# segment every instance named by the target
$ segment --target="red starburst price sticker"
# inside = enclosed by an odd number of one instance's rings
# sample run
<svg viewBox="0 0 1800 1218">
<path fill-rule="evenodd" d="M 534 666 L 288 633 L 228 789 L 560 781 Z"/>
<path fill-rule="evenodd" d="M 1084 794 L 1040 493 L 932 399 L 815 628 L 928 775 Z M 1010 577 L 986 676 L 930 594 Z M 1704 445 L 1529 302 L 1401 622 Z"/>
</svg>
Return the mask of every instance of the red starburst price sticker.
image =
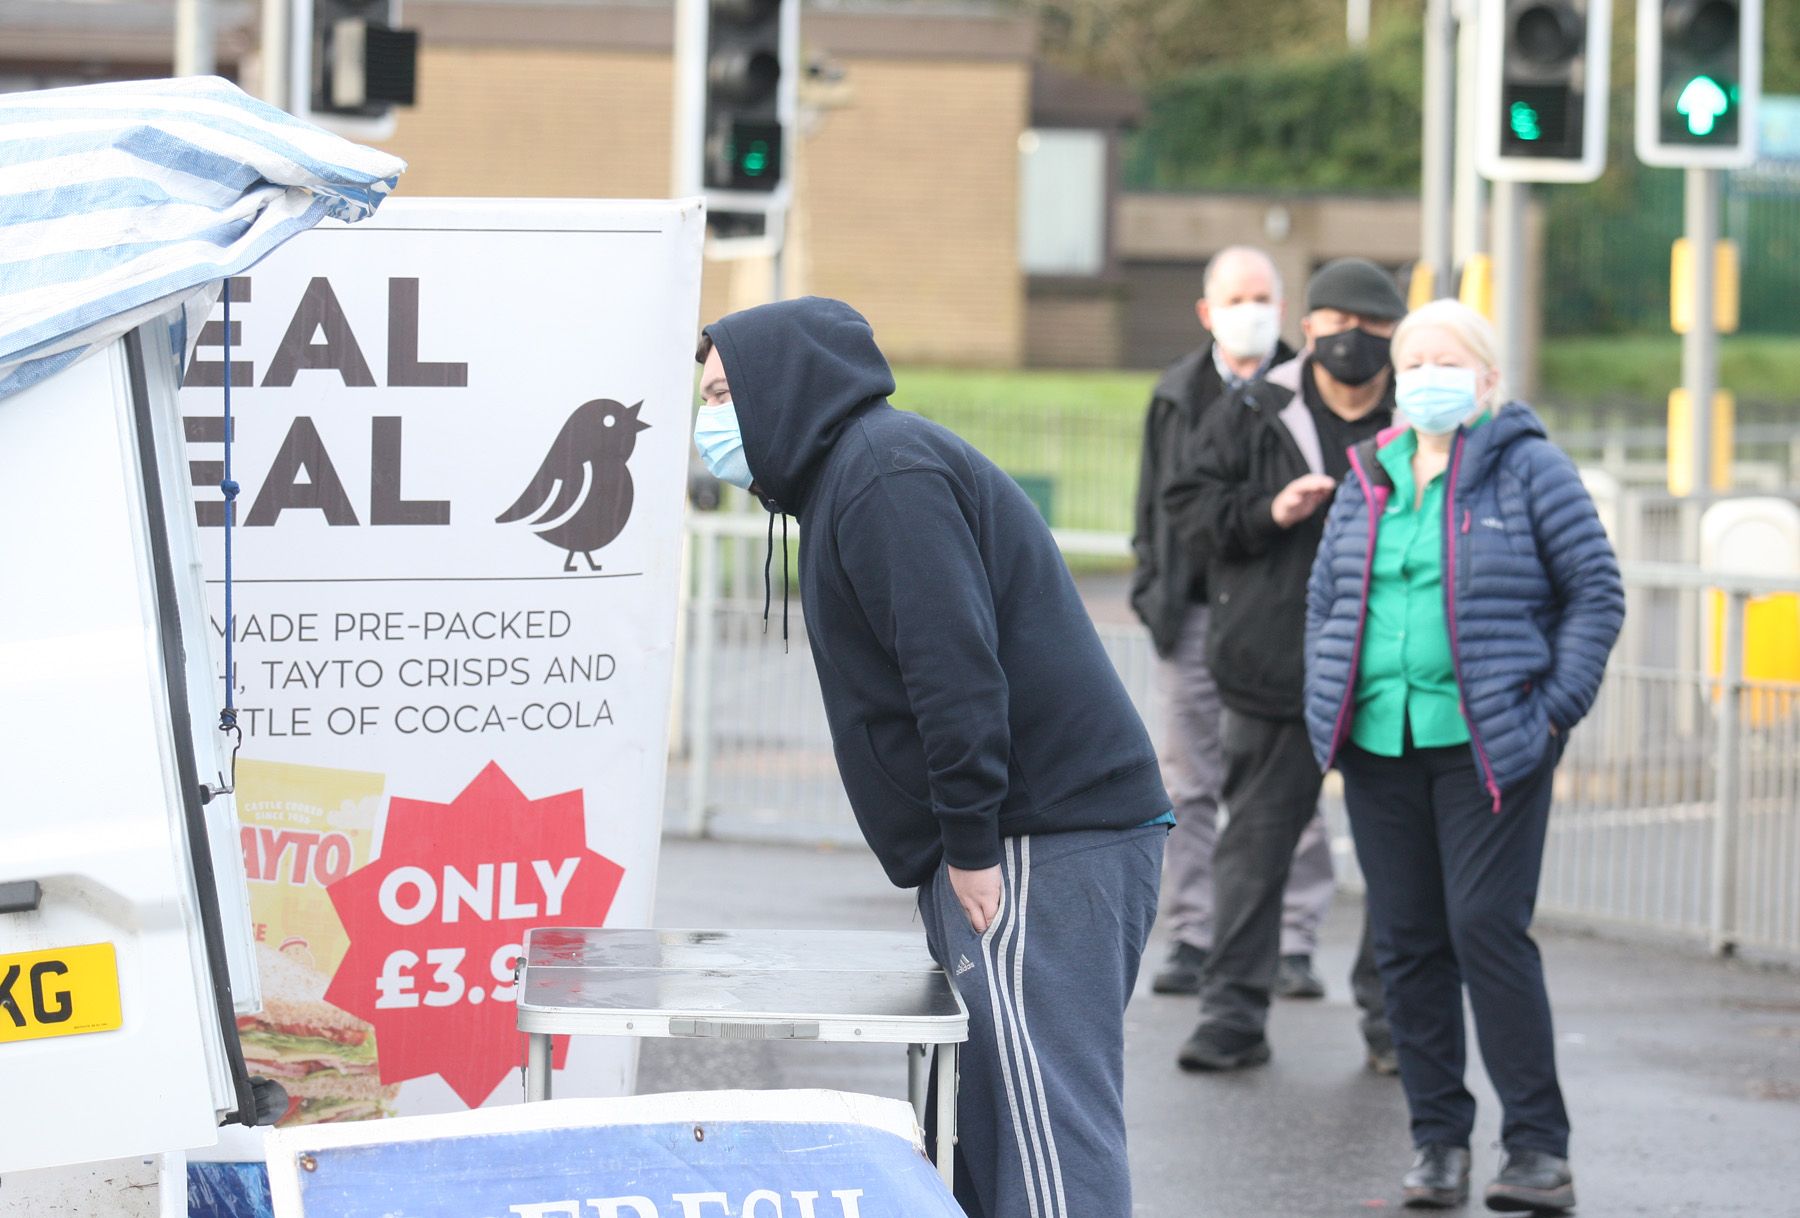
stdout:
<svg viewBox="0 0 1800 1218">
<path fill-rule="evenodd" d="M 527 928 L 538 925 L 604 926 L 624 869 L 585 846 L 585 814 L 580 790 L 531 800 L 492 762 L 448 805 L 394 797 L 390 803 L 379 858 L 328 887 L 329 896 L 351 940 L 327 992 L 327 1001 L 375 1026 L 380 1079 L 386 1085 L 438 1073 L 471 1108 L 481 1105 L 523 1057 L 515 1024 L 513 972 Z M 557 1037 L 554 1066 L 564 1066 L 568 1040 Z"/>
</svg>

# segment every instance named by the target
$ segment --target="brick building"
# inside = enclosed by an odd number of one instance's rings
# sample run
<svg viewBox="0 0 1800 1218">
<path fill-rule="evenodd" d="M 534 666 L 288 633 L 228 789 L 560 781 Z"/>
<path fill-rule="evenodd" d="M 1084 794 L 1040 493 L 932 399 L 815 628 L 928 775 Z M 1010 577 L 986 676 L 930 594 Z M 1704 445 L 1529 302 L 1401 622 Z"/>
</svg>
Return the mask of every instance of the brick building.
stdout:
<svg viewBox="0 0 1800 1218">
<path fill-rule="evenodd" d="M 1034 34 L 1029 21 L 980 3 L 956 6 L 877 0 L 871 4 L 808 6 L 803 17 L 804 55 L 837 80 L 803 86 L 801 135 L 789 158 L 797 189 L 786 270 L 789 291 L 842 296 L 866 311 L 895 361 L 1012 367 L 1023 359 L 1025 290 L 1018 252 L 1020 138 L 1029 125 Z M 660 197 L 670 194 L 673 10 L 671 0 L 404 0 L 402 23 L 421 34 L 417 107 L 401 111 L 393 137 L 378 143 L 409 161 L 401 196 Z M 0 0 L 0 88 L 26 88 L 169 72 L 171 5 L 147 0 L 73 4 L 62 0 Z M 258 3 L 228 0 L 217 5 L 219 70 L 253 87 Z M 765 298 L 771 281 L 766 261 L 708 264 L 703 312 L 708 316 Z"/>
<path fill-rule="evenodd" d="M 807 9 L 802 24 L 806 59 L 831 68 L 832 84 L 803 84 L 801 133 L 790 162 L 797 190 L 787 269 L 789 291 L 848 298 L 870 316 L 893 359 L 947 364 L 1013 366 L 1023 357 L 1024 291 L 1017 250 L 1018 145 L 1029 122 L 1033 34 L 1027 21 L 977 8 L 956 10 L 890 5 Z M 428 195 L 660 196 L 671 190 L 672 8 L 666 4 L 409 0 L 404 21 L 421 32 L 420 105 L 403 113 L 388 147 L 411 163 L 404 190 Z M 766 261 L 708 264 L 703 312 L 709 317 L 764 296 L 771 275 Z"/>
<path fill-rule="evenodd" d="M 1416 200 L 1124 195 L 1119 174 L 1122 141 L 1142 111 L 1131 92 L 1070 77 L 1037 63 L 1031 21 L 988 0 L 802 0 L 803 79 L 800 130 L 788 159 L 797 190 L 784 271 L 787 292 L 842 296 L 866 312 L 895 362 L 963 366 L 1154 367 L 1201 339 L 1191 308 L 1204 260 L 1224 245 L 1248 239 L 1271 247 L 1292 287 L 1327 257 L 1358 252 L 1397 265 L 1410 260 L 1418 227 Z M 393 137 L 378 142 L 409 161 L 401 196 L 664 197 L 672 190 L 673 0 L 403 0 L 402 23 L 421 34 L 417 107 L 400 111 Z M 170 0 L 0 0 L 0 91 L 168 74 L 174 30 Z M 261 0 L 215 0 L 218 70 L 254 90 Z M 702 306 L 706 318 L 768 298 L 773 277 L 767 260 L 708 262 Z"/>
</svg>

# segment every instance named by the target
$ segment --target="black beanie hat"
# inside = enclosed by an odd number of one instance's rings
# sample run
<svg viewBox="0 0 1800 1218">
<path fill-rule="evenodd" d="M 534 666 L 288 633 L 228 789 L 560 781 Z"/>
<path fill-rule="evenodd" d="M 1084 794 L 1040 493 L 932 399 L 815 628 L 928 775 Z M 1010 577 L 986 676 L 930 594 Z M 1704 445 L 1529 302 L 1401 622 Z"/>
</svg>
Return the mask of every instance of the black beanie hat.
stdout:
<svg viewBox="0 0 1800 1218">
<path fill-rule="evenodd" d="M 1378 319 L 1398 319 L 1407 312 L 1407 307 L 1392 277 L 1372 262 L 1360 258 L 1348 257 L 1334 260 L 1321 267 L 1308 282 L 1306 303 L 1308 311 L 1327 308 Z"/>
</svg>

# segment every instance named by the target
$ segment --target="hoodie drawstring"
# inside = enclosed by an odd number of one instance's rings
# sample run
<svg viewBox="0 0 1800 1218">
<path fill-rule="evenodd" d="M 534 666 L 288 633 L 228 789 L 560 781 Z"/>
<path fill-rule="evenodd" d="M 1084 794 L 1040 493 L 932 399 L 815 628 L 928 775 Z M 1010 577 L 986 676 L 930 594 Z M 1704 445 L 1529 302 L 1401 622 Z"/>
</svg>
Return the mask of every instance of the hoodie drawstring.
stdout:
<svg viewBox="0 0 1800 1218">
<path fill-rule="evenodd" d="M 768 519 L 768 532 L 766 541 L 764 570 L 765 596 L 763 611 L 763 634 L 767 633 L 771 601 L 771 580 L 770 575 L 773 552 L 775 513 L 771 512 Z"/>
<path fill-rule="evenodd" d="M 764 565 L 765 599 L 763 613 L 763 631 L 767 633 L 772 597 L 771 567 L 773 556 L 775 519 L 777 515 L 781 515 L 783 564 L 783 606 L 782 635 L 785 653 L 789 646 L 789 622 L 790 576 L 788 566 L 788 542 L 787 519 L 785 513 L 770 512 L 769 523 Z"/>
</svg>

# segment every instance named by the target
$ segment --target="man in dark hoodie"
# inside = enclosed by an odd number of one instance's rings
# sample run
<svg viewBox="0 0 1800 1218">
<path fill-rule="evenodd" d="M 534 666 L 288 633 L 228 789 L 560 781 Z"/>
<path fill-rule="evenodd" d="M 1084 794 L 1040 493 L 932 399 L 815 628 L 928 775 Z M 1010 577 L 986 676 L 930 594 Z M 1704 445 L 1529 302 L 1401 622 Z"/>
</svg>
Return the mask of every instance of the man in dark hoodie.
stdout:
<svg viewBox="0 0 1800 1218">
<path fill-rule="evenodd" d="M 697 448 L 717 475 L 753 489 L 770 508 L 799 518 L 801 600 L 842 779 L 861 829 L 894 885 L 916 889 L 930 949 L 963 993 L 972 1021 L 959 1086 L 955 1197 L 972 1218 L 1126 1218 L 1131 1212 L 1123 1110 L 1123 1015 L 1153 918 L 1170 806 L 1149 739 L 1104 651 L 1046 524 L 1014 481 L 951 431 L 888 405 L 895 383 L 865 319 L 842 302 L 809 298 L 737 312 L 705 329 Z"/>
</svg>

